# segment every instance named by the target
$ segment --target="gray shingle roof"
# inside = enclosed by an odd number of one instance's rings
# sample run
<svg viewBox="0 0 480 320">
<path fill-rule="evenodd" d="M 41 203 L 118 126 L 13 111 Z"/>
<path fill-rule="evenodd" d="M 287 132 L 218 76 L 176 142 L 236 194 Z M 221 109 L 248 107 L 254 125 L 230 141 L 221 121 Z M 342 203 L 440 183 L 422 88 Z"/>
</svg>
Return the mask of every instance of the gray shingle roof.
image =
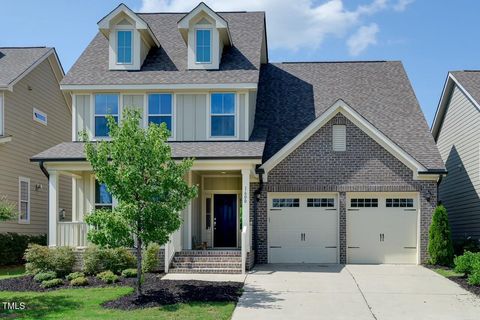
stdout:
<svg viewBox="0 0 480 320">
<path fill-rule="evenodd" d="M 377 128 L 428 169 L 444 169 L 444 165 L 401 62 L 349 62 L 327 63 L 295 63 L 269 64 L 262 66 L 260 78 L 254 131 L 252 135 L 253 140 L 268 132 L 263 160 L 266 161 L 338 100 L 342 99 Z"/>
<path fill-rule="evenodd" d="M 147 22 L 155 36 L 159 40 L 161 47 L 157 49 L 151 49 L 140 71 L 108 71 L 108 41 L 103 34 L 98 33 L 62 81 L 61 84 L 68 85 L 77 84 L 90 85 L 133 84 L 156 84 L 203 83 L 207 84 L 226 83 L 258 83 L 260 63 L 262 38 L 264 33 L 264 12 L 233 12 L 228 13 L 217 13 L 228 22 L 233 42 L 233 47 L 226 48 L 223 53 L 219 70 L 187 70 L 187 46 L 178 29 L 177 22 L 186 14 L 182 13 L 173 13 L 137 14 Z"/>
<path fill-rule="evenodd" d="M 476 102 L 480 104 L 480 70 L 470 70 L 466 71 L 455 71 L 451 73 L 455 78 L 475 100 Z"/>
<path fill-rule="evenodd" d="M 172 149 L 172 157 L 176 159 L 181 159 L 191 157 L 198 159 L 231 159 L 261 159 L 264 147 L 264 142 L 228 141 L 221 142 L 169 142 Z M 84 143 L 80 142 L 65 142 L 48 149 L 32 157 L 32 161 L 48 160 L 51 161 L 80 161 L 85 160 L 84 147 Z"/>
<path fill-rule="evenodd" d="M 46 54 L 53 48 L 41 47 L 0 47 L 0 87 L 7 87 L 16 79 L 22 75 L 25 71 Z"/>
</svg>

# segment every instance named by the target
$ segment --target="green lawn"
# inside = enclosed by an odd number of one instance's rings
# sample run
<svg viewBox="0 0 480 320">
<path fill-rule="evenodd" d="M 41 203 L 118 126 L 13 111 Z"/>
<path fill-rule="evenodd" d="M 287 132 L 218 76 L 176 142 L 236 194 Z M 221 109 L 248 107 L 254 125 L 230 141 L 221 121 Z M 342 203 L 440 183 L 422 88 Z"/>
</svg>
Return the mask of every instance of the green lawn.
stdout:
<svg viewBox="0 0 480 320">
<path fill-rule="evenodd" d="M 0 280 L 3 279 L 10 278 L 23 275 L 25 271 L 25 270 L 24 266 L 20 265 L 22 266 L 1 266 L 0 269 Z"/>
<path fill-rule="evenodd" d="M 25 303 L 26 310 L 5 310 L 3 305 L 0 305 L 0 317 L 19 317 L 23 319 L 142 319 L 183 319 L 187 320 L 196 319 L 200 320 L 215 319 L 230 319 L 235 307 L 234 303 L 229 302 L 219 303 L 193 303 L 172 305 L 159 308 L 152 308 L 129 311 L 105 309 L 100 304 L 106 301 L 114 299 L 134 291 L 129 287 L 110 287 L 108 288 L 74 289 L 65 289 L 41 293 L 33 292 L 0 292 L 0 301 Z"/>
<path fill-rule="evenodd" d="M 432 270 L 443 276 L 448 278 L 449 277 L 461 277 L 465 274 L 460 273 L 456 273 L 456 272 L 452 270 L 454 269 L 437 268 Z"/>
</svg>

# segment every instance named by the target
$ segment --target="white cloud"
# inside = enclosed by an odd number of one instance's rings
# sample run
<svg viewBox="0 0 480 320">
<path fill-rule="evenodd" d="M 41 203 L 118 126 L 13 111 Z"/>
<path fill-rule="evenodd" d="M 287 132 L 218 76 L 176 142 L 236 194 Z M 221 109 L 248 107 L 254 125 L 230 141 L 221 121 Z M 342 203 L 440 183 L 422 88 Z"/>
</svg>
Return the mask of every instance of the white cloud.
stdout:
<svg viewBox="0 0 480 320">
<path fill-rule="evenodd" d="M 270 48 L 285 48 L 295 51 L 301 49 L 317 49 L 328 35 L 344 38 L 360 24 L 363 18 L 367 17 L 387 8 L 388 0 L 374 0 L 350 10 L 345 8 L 342 0 L 328 0 L 318 4 L 311 0 L 298 0 L 294 2 L 290 0 L 245 0 L 241 1 L 235 0 L 205 0 L 206 4 L 216 11 L 233 11 L 237 10 L 266 11 L 267 28 Z M 149 12 L 165 11 L 170 12 L 188 12 L 198 4 L 200 0 L 143 0 L 140 11 Z"/>
<path fill-rule="evenodd" d="M 373 23 L 368 26 L 363 26 L 358 29 L 353 35 L 348 38 L 347 43 L 348 48 L 351 55 L 356 56 L 363 52 L 371 45 L 376 45 L 377 41 L 376 37 L 379 31 L 379 28 L 377 24 Z"/>
<path fill-rule="evenodd" d="M 412 4 L 415 0 L 398 0 L 398 1 L 393 7 L 395 11 L 401 12 L 405 11 L 408 5 Z"/>
</svg>

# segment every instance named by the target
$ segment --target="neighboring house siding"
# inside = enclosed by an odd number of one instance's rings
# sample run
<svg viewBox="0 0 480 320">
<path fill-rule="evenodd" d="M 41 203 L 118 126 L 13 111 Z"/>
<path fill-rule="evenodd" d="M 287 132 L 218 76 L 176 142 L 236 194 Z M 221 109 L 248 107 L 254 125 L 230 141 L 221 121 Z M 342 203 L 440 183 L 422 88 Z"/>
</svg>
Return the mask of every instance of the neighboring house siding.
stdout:
<svg viewBox="0 0 480 320">
<path fill-rule="evenodd" d="M 70 140 L 71 134 L 71 113 L 60 90 L 55 76 L 47 58 L 13 87 L 13 92 L 5 92 L 5 133 L 12 136 L 12 141 L 0 146 L 0 195 L 6 195 L 9 201 L 18 204 L 19 176 L 30 178 L 31 215 L 29 224 L 19 224 L 15 221 L 0 223 L 0 232 L 14 232 L 30 234 L 39 234 L 47 232 L 48 200 L 48 181 L 37 164 L 29 161 L 30 157 L 42 151 L 59 143 Z M 62 176 L 60 188 L 63 191 L 60 198 L 60 208 L 66 208 L 67 219 L 71 214 L 71 178 Z M 33 111 L 34 107 L 47 114 L 48 122 L 47 126 L 33 120 Z M 36 189 L 37 185 L 42 187 Z"/>
<path fill-rule="evenodd" d="M 447 176 L 443 178 L 439 188 L 439 197 L 446 207 L 449 217 L 450 224 L 454 239 L 460 239 L 468 237 L 480 238 L 480 200 L 479 196 L 480 186 L 480 157 L 480 112 L 476 107 L 456 85 L 452 92 L 437 141 L 437 146 L 444 161 L 448 172 Z"/>
<path fill-rule="evenodd" d="M 436 181 L 414 181 L 412 171 L 357 127 L 341 115 L 337 115 L 308 139 L 268 173 L 268 180 L 265 184 L 258 204 L 257 215 L 258 248 L 257 263 L 266 263 L 268 254 L 267 243 L 267 192 L 339 192 L 340 238 L 340 263 L 346 263 L 346 215 L 345 202 L 346 192 L 403 192 L 412 191 L 419 192 L 421 200 L 420 245 L 421 262 L 425 262 L 427 258 L 428 230 L 433 210 L 436 204 Z M 345 124 L 347 128 L 347 150 L 343 152 L 333 152 L 332 147 L 332 128 L 333 124 Z"/>
</svg>

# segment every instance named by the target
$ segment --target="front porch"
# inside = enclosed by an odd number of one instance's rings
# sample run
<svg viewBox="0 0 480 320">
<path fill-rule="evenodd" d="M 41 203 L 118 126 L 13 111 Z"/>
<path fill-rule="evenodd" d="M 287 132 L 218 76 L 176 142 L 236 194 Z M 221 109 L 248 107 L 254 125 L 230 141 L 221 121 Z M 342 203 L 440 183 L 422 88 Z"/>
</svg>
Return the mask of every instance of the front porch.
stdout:
<svg viewBox="0 0 480 320">
<path fill-rule="evenodd" d="M 164 265 L 165 272 L 228 273 L 240 273 L 253 264 L 252 233 L 250 214 L 250 184 L 255 178 L 253 166 L 249 165 L 237 168 L 230 165 L 219 169 L 204 165 L 197 164 L 185 178 L 190 185 L 198 185 L 198 195 L 180 214 L 183 221 L 181 228 L 172 234 L 169 242 L 163 247 Z M 49 246 L 68 246 L 81 250 L 88 246 L 87 232 L 90 227 L 84 221 L 85 216 L 95 208 L 115 207 L 117 201 L 109 195 L 105 188 L 97 182 L 92 171 L 84 166 L 69 164 L 62 168 L 58 165 L 49 167 Z M 61 175 L 66 175 L 72 177 L 72 212 L 64 220 L 58 201 L 61 190 L 58 182 Z"/>
</svg>

